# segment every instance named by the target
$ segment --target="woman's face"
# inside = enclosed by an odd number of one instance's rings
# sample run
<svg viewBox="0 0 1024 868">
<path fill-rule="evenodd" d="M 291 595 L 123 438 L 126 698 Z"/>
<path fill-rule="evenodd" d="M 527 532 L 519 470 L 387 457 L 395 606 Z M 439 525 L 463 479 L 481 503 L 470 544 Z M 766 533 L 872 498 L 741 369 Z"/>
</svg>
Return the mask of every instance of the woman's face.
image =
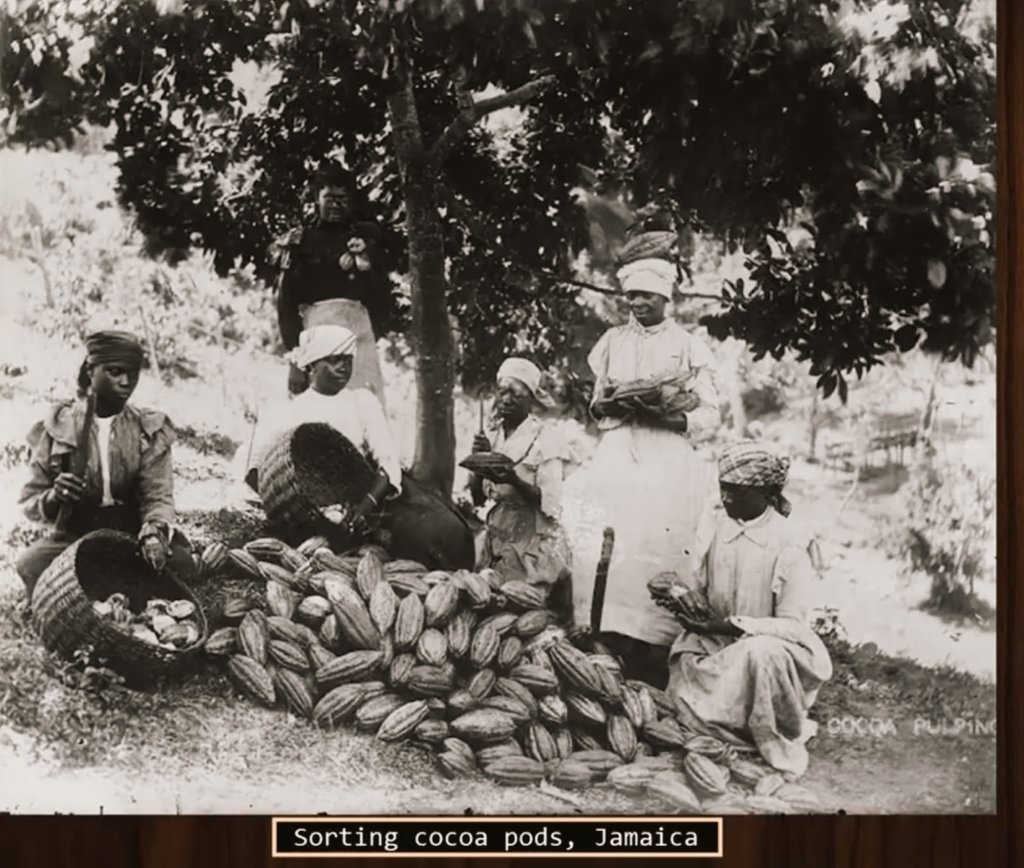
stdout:
<svg viewBox="0 0 1024 868">
<path fill-rule="evenodd" d="M 342 187 L 328 186 L 320 189 L 317 201 L 320 218 L 325 222 L 332 223 L 341 222 L 347 217 L 352 204 L 349 191 Z"/>
<path fill-rule="evenodd" d="M 318 392 L 328 395 L 335 395 L 345 388 L 351 379 L 353 367 L 353 358 L 351 354 L 329 356 L 314 363 L 311 372 L 311 386 Z"/>
<path fill-rule="evenodd" d="M 92 390 L 96 398 L 98 408 L 103 415 L 119 413 L 130 398 L 138 384 L 140 373 L 139 368 L 123 363 L 104 363 L 92 365 L 91 371 Z"/>
<path fill-rule="evenodd" d="M 640 324 L 646 326 L 656 325 L 664 320 L 667 300 L 664 296 L 654 293 L 631 291 L 626 294 L 627 303 L 631 312 Z"/>
<path fill-rule="evenodd" d="M 769 506 L 770 498 L 770 492 L 767 488 L 720 483 L 721 499 L 726 512 L 733 520 L 750 521 L 762 515 Z"/>
<path fill-rule="evenodd" d="M 529 413 L 532 402 L 532 394 L 525 384 L 517 380 L 508 378 L 499 380 L 497 384 L 496 407 L 498 416 L 504 421 L 513 424 L 517 424 L 526 418 Z"/>
</svg>

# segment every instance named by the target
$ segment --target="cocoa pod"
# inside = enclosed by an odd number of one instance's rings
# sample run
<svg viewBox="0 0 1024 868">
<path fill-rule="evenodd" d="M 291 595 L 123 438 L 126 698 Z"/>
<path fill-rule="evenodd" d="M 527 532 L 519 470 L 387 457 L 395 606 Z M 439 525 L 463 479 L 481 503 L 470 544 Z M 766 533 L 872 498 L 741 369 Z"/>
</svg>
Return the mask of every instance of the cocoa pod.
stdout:
<svg viewBox="0 0 1024 868">
<path fill-rule="evenodd" d="M 701 809 L 700 799 L 688 784 L 684 776 L 680 772 L 669 771 L 657 773 L 647 785 L 647 791 L 650 795 L 658 797 L 673 807 L 689 813 L 698 813 Z"/>
<path fill-rule="evenodd" d="M 368 608 L 372 621 L 382 635 L 391 630 L 395 622 L 399 606 L 399 600 L 390 583 L 381 580 L 373 588 L 370 595 Z"/>
<path fill-rule="evenodd" d="M 416 739 L 424 743 L 437 745 L 442 743 L 447 739 L 449 731 L 449 725 L 445 720 L 437 719 L 427 719 L 418 724 L 413 733 Z"/>
<path fill-rule="evenodd" d="M 268 645 L 268 657 L 281 668 L 295 672 L 307 672 L 309 668 L 309 662 L 306 654 L 300 646 L 288 641 L 275 639 L 271 639 Z"/>
<path fill-rule="evenodd" d="M 449 581 L 442 581 L 432 587 L 427 594 L 424 600 L 424 609 L 426 625 L 430 627 L 437 627 L 444 626 L 455 613 L 457 609 L 459 600 L 459 589 L 455 584 Z"/>
<path fill-rule="evenodd" d="M 524 754 L 519 743 L 512 738 L 506 738 L 480 748 L 476 753 L 476 760 L 480 766 L 484 766 L 506 756 L 520 756 Z"/>
<path fill-rule="evenodd" d="M 535 664 L 520 664 L 513 669 L 510 676 L 523 685 L 535 695 L 540 696 L 558 691 L 559 683 L 556 674 L 551 670 Z"/>
<path fill-rule="evenodd" d="M 470 661 L 475 668 L 480 669 L 490 666 L 495 659 L 499 648 L 500 639 L 495 629 L 486 623 L 477 628 L 470 645 Z"/>
<path fill-rule="evenodd" d="M 686 754 L 684 761 L 684 771 L 696 790 L 709 796 L 718 796 L 723 794 L 726 790 L 729 778 L 729 773 L 709 759 L 699 754 Z"/>
<path fill-rule="evenodd" d="M 599 749 L 593 750 L 574 751 L 568 759 L 584 763 L 590 770 L 595 781 L 603 781 L 611 770 L 624 764 L 622 758 L 613 752 Z"/>
<path fill-rule="evenodd" d="M 518 636 L 525 640 L 533 637 L 539 634 L 547 627 L 549 618 L 547 611 L 542 609 L 534 609 L 523 613 L 519 616 L 513 629 Z"/>
<path fill-rule="evenodd" d="M 377 584 L 385 581 L 384 566 L 377 554 L 373 552 L 367 552 L 360 560 L 356 570 L 355 581 L 356 589 L 364 601 L 369 601 L 373 591 Z"/>
<path fill-rule="evenodd" d="M 600 697 L 602 683 L 594 665 L 584 653 L 565 642 L 556 642 L 546 650 L 559 679 L 573 690 L 586 696 Z"/>
<path fill-rule="evenodd" d="M 474 619 L 472 612 L 468 610 L 464 610 L 451 617 L 446 626 L 446 636 L 449 648 L 449 652 L 453 658 L 459 659 L 465 657 L 469 652 L 472 636 L 472 631 Z"/>
<path fill-rule="evenodd" d="M 494 689 L 496 683 L 497 677 L 493 670 L 485 668 L 478 671 L 470 680 L 467 684 L 467 690 L 478 701 L 487 697 Z"/>
<path fill-rule="evenodd" d="M 381 637 L 358 593 L 346 587 L 338 586 L 335 591 L 335 599 L 329 596 L 341 632 L 355 649 L 372 650 L 379 648 Z"/>
<path fill-rule="evenodd" d="M 512 697 L 518 700 L 529 710 L 531 717 L 538 717 L 539 713 L 539 707 L 536 699 L 530 691 L 515 679 L 506 677 L 499 677 L 495 683 L 495 690 L 500 694 Z"/>
<path fill-rule="evenodd" d="M 501 586 L 499 594 L 509 608 L 521 612 L 529 610 L 543 608 L 545 601 L 543 591 L 534 586 L 522 581 L 509 581 Z"/>
<path fill-rule="evenodd" d="M 276 700 L 276 693 L 273 681 L 264 666 L 248 655 L 233 655 L 228 658 L 227 667 L 228 674 L 237 687 L 248 697 L 267 707 L 273 707 Z"/>
<path fill-rule="evenodd" d="M 437 755 L 436 761 L 439 769 L 444 777 L 451 779 L 472 776 L 476 771 L 475 758 L 468 758 L 462 754 L 454 751 L 446 751 Z"/>
<path fill-rule="evenodd" d="M 238 629 L 234 627 L 223 627 L 211 633 L 204 644 L 204 648 L 207 654 L 218 657 L 227 657 L 238 652 Z"/>
<path fill-rule="evenodd" d="M 545 762 L 558 758 L 558 750 L 556 742 L 547 728 L 542 724 L 536 721 L 532 721 L 527 726 L 524 737 L 524 751 L 526 755 L 541 762 Z"/>
<path fill-rule="evenodd" d="M 421 598 L 425 598 L 430 589 L 421 576 L 414 574 L 395 574 L 386 579 L 392 586 L 396 593 L 399 597 L 414 596 Z"/>
<path fill-rule="evenodd" d="M 571 790 L 582 789 L 590 785 L 594 779 L 591 769 L 584 763 L 569 758 L 555 762 L 547 776 L 550 783 L 559 788 Z"/>
<path fill-rule="evenodd" d="M 267 624 L 270 638 L 290 642 L 302 648 L 307 647 L 310 642 L 310 635 L 293 622 L 282 616 L 272 615 L 267 618 Z"/>
<path fill-rule="evenodd" d="M 318 727 L 325 728 L 333 727 L 351 721 L 360 705 L 365 701 L 365 691 L 362 684 L 354 683 L 340 685 L 324 694 L 314 708 L 313 715 L 314 722 Z"/>
<path fill-rule="evenodd" d="M 415 693 L 424 696 L 446 696 L 453 688 L 453 678 L 443 667 L 427 665 L 415 665 L 410 673 L 407 682 L 408 688 Z"/>
<path fill-rule="evenodd" d="M 493 779 L 501 785 L 518 786 L 526 786 L 535 784 L 543 780 L 545 771 L 543 764 L 525 756 L 506 756 L 498 759 L 484 767 L 484 774 Z"/>
<path fill-rule="evenodd" d="M 606 736 L 610 748 L 622 758 L 624 762 L 630 763 L 634 758 L 638 744 L 636 731 L 626 717 L 620 714 L 609 714 L 607 723 Z"/>
<path fill-rule="evenodd" d="M 403 704 L 390 713 L 383 721 L 377 731 L 377 738 L 383 741 L 397 741 L 407 737 L 426 719 L 429 712 L 429 706 L 426 700 L 416 700 Z"/>
<path fill-rule="evenodd" d="M 252 555 L 243 549 L 234 549 L 229 551 L 228 556 L 231 563 L 243 574 L 251 578 L 261 579 L 259 568 L 259 561 Z"/>
<path fill-rule="evenodd" d="M 377 732 L 383 723 L 391 713 L 404 705 L 406 701 L 396 693 L 385 693 L 365 701 L 355 713 L 355 721 L 357 729 L 366 732 Z"/>
<path fill-rule="evenodd" d="M 294 615 L 295 619 L 310 626 L 311 628 L 319 630 L 325 620 L 332 610 L 330 602 L 325 597 L 318 595 L 309 595 L 302 600 L 296 608 Z"/>
<path fill-rule="evenodd" d="M 239 628 L 239 645 L 242 653 L 249 657 L 262 666 L 266 664 L 268 651 L 269 633 L 266 616 L 258 610 L 251 610 L 242 618 Z"/>
<path fill-rule="evenodd" d="M 565 695 L 565 702 L 568 709 L 570 720 L 574 720 L 588 726 L 607 726 L 607 715 L 604 708 L 595 700 L 590 697 L 574 692 L 570 692 Z"/>
<path fill-rule="evenodd" d="M 540 719 L 546 723 L 556 726 L 564 726 L 568 719 L 568 709 L 564 701 L 561 697 L 556 694 L 549 694 L 538 699 L 538 711 Z"/>
<path fill-rule="evenodd" d="M 315 699 L 303 678 L 295 672 L 287 668 L 279 668 L 274 671 L 272 678 L 277 695 L 282 698 L 286 706 L 297 716 L 309 720 L 313 714 Z"/>
<path fill-rule="evenodd" d="M 423 631 L 416 644 L 416 655 L 418 660 L 424 664 L 434 666 L 441 666 L 447 659 L 448 646 L 445 635 L 436 629 L 431 628 Z"/>
<path fill-rule="evenodd" d="M 394 628 L 395 645 L 397 650 L 410 650 L 414 648 L 424 628 L 425 615 L 421 599 L 416 594 L 410 594 L 402 600 L 398 607 Z"/>
<path fill-rule="evenodd" d="M 488 697 L 478 703 L 481 708 L 495 709 L 509 715 L 517 725 L 526 724 L 533 719 L 528 708 L 517 699 L 505 695 L 497 694 Z"/>
<path fill-rule="evenodd" d="M 324 689 L 329 689 L 343 683 L 361 681 L 380 670 L 381 653 L 377 651 L 357 650 L 337 657 L 315 672 L 316 682 Z"/>
<path fill-rule="evenodd" d="M 494 709 L 476 709 L 458 717 L 451 722 L 452 731 L 458 736 L 472 741 L 493 742 L 509 738 L 514 734 L 516 728 L 514 720 L 508 715 Z"/>
<path fill-rule="evenodd" d="M 509 636 L 501 641 L 496 658 L 495 663 L 496 667 L 502 671 L 508 671 L 516 665 L 523 653 L 523 648 L 521 640 L 515 636 Z"/>
</svg>

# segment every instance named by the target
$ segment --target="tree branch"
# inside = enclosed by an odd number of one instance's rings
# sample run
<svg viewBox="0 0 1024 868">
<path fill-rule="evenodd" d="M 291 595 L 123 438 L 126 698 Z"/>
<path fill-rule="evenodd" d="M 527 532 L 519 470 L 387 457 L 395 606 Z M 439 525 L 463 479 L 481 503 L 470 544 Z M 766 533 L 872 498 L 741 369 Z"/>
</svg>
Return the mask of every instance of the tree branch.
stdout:
<svg viewBox="0 0 1024 868">
<path fill-rule="evenodd" d="M 440 167 L 451 151 L 468 133 L 481 118 L 496 111 L 526 102 L 554 86 L 556 79 L 553 75 L 546 75 L 503 94 L 474 102 L 460 87 L 460 102 L 463 106 L 462 112 L 443 130 L 431 149 L 431 159 L 435 166 Z"/>
</svg>

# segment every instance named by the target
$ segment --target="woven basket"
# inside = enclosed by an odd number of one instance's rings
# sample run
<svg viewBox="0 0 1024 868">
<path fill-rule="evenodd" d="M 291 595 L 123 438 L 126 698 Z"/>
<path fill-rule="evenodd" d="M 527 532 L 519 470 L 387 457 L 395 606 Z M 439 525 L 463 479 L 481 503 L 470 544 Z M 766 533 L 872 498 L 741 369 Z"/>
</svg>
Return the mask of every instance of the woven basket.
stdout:
<svg viewBox="0 0 1024 868">
<path fill-rule="evenodd" d="M 102 529 L 81 537 L 61 553 L 41 576 L 32 598 L 33 616 L 45 647 L 69 659 L 83 646 L 92 645 L 97 656 L 106 660 L 109 667 L 131 683 L 179 672 L 199 653 L 208 633 L 208 627 L 201 605 L 191 590 L 166 571 L 158 575 L 140 556 L 136 537 L 119 531 Z M 169 649 L 148 643 L 116 628 L 111 622 L 96 615 L 92 603 L 105 600 L 115 592 L 126 594 L 132 613 L 141 613 L 150 599 L 187 599 L 195 604 L 200 635 L 197 641 L 185 649 Z"/>
<path fill-rule="evenodd" d="M 351 507 L 358 503 L 372 487 L 376 473 L 364 456 L 346 437 L 329 425 L 322 423 L 307 423 L 292 429 L 279 437 L 266 451 L 258 470 L 259 492 L 267 516 L 280 538 L 294 546 L 314 535 L 325 536 L 336 550 L 343 550 L 358 542 L 347 531 L 327 520 L 319 511 L 322 507 L 338 504 Z"/>
</svg>

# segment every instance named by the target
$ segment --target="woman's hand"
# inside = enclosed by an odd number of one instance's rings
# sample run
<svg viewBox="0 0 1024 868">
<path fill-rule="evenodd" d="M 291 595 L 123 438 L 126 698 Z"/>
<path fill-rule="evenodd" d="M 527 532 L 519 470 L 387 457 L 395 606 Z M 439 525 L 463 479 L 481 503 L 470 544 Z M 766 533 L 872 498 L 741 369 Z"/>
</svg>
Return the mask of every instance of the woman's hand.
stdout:
<svg viewBox="0 0 1024 868">
<path fill-rule="evenodd" d="M 50 490 L 53 500 L 60 504 L 74 505 L 81 501 L 85 494 L 85 483 L 81 478 L 72 473 L 65 472 L 58 475 L 53 486 Z"/>
<path fill-rule="evenodd" d="M 472 453 L 482 453 L 492 451 L 492 445 L 488 438 L 481 432 L 474 435 Z"/>
</svg>

